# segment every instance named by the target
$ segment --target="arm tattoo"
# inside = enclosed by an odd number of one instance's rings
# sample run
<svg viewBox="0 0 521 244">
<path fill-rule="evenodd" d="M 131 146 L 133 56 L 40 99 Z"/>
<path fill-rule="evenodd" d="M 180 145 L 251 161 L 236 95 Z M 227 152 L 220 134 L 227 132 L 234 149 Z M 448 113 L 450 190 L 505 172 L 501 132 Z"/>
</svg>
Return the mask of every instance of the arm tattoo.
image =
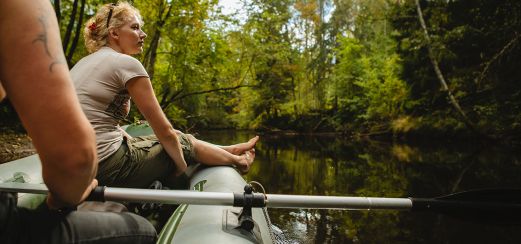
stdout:
<svg viewBox="0 0 521 244">
<path fill-rule="evenodd" d="M 38 19 L 43 29 L 42 31 L 32 43 L 41 42 L 42 42 L 45 52 L 52 60 L 51 64 L 49 66 L 49 71 L 52 73 L 54 65 L 61 64 L 65 63 L 63 59 L 63 55 L 58 54 L 57 57 L 53 57 L 49 48 L 47 27 L 48 28 L 45 16 L 42 16 Z"/>
</svg>

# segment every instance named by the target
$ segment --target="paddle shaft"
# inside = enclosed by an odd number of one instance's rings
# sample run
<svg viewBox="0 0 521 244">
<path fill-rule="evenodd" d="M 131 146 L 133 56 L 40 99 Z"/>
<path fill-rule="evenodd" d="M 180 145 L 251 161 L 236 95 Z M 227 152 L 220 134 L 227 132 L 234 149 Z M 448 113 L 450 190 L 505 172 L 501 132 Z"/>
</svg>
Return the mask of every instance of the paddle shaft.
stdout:
<svg viewBox="0 0 521 244">
<path fill-rule="evenodd" d="M 299 195 L 266 194 L 266 206 L 270 208 L 306 208 L 329 209 L 343 209 L 362 210 L 381 209 L 404 210 L 409 210 L 412 206 L 412 201 L 408 198 L 391 198 L 369 197 L 349 197 L 327 196 Z"/>
<path fill-rule="evenodd" d="M 410 210 L 414 211 L 446 213 L 453 211 L 462 211 L 475 210 L 476 212 L 489 210 L 498 211 L 520 212 L 521 205 L 516 203 L 493 202 L 450 199 L 414 198 L 392 198 L 370 197 L 351 197 L 329 196 L 299 195 L 267 194 L 253 193 L 253 198 L 249 199 L 245 194 L 241 193 L 208 192 L 204 192 L 181 190 L 162 190 L 119 188 L 112 188 L 106 187 L 104 190 L 104 197 L 96 200 L 142 202 L 147 202 L 173 204 L 213 205 L 234 206 L 244 206 L 246 201 L 250 201 L 252 207 L 285 208 L 326 209 L 367 210 L 377 209 L 396 210 Z"/>
<path fill-rule="evenodd" d="M 259 193 L 254 193 L 254 199 L 252 199 L 252 207 L 258 207 L 281 208 L 307 208 L 330 209 L 391 209 L 406 210 L 412 208 L 412 203 L 410 199 L 404 198 L 382 198 L 360 197 L 309 196 L 310 195 L 288 195 L 266 194 L 266 200 L 264 200 L 264 195 Z M 148 190 L 121 188 L 105 188 L 104 200 L 121 201 L 156 202 L 170 204 L 220 205 L 237 206 L 244 206 L 240 202 L 247 201 L 240 198 L 246 198 L 243 194 L 239 193 L 207 192 L 188 191 L 178 190 Z"/>
<path fill-rule="evenodd" d="M 205 192 L 182 190 L 167 190 L 97 187 L 88 200 L 103 201 L 142 202 L 173 204 L 212 205 L 235 206 L 241 207 L 247 205 L 254 207 L 284 208 L 332 209 L 370 210 L 375 209 L 406 210 L 442 213 L 455 215 L 462 213 L 479 213 L 483 215 L 483 211 L 488 211 L 493 215 L 502 214 L 510 216 L 521 216 L 521 204 L 515 201 L 481 201 L 459 193 L 460 198 L 434 198 L 390 198 L 368 197 L 348 197 L 326 196 L 266 194 L 254 193 L 249 196 L 243 193 Z M 0 191 L 42 194 L 46 194 L 48 190 L 44 184 L 12 183 L 0 183 Z M 476 191 L 491 195 L 502 191 Z"/>
<path fill-rule="evenodd" d="M 5 183 L 0 183 L 0 191 L 11 192 L 29 193 L 38 194 L 47 194 L 48 192 L 48 188 L 43 184 L 33 184 L 25 183 L 11 182 L 7 182 Z"/>
<path fill-rule="evenodd" d="M 243 206 L 245 202 L 249 202 L 254 207 L 285 208 L 306 208 L 329 209 L 359 209 L 363 210 L 376 209 L 386 209 L 407 210 L 412 207 L 412 201 L 407 198 L 390 198 L 356 197 L 318 196 L 304 195 L 290 195 L 268 194 L 253 193 L 253 198 L 249 198 L 241 193 L 205 192 L 182 190 L 166 190 L 144 189 L 121 188 L 109 187 L 97 187 L 90 196 L 90 200 L 103 201 L 144 202 L 171 204 L 217 205 L 232 206 Z M 42 184 L 14 183 L 0 183 L 0 191 L 21 192 L 25 193 L 46 194 L 48 189 Z"/>
</svg>

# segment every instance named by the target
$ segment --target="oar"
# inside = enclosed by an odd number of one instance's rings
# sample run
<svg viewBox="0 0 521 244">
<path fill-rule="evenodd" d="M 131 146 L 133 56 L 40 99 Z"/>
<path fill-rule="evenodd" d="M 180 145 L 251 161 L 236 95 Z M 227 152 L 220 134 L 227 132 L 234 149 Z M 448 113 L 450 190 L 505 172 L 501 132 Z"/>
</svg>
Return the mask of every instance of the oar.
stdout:
<svg viewBox="0 0 521 244">
<path fill-rule="evenodd" d="M 371 197 L 353 197 L 269 194 L 253 193 L 254 194 L 215 192 L 203 192 L 183 190 L 165 190 L 104 187 L 97 187 L 90 196 L 90 200 L 105 201 L 146 202 L 169 204 L 215 205 L 234 206 L 244 206 L 247 202 L 253 207 L 284 208 L 338 209 L 357 210 L 387 209 L 392 210 L 408 210 L 422 212 L 429 212 L 445 214 L 468 219 L 483 220 L 508 223 L 521 223 L 521 189 L 488 189 L 467 191 L 434 198 L 393 198 Z M 47 194 L 47 188 L 42 184 L 14 183 L 0 183 L 0 191 L 21 192 L 41 194 Z"/>
</svg>

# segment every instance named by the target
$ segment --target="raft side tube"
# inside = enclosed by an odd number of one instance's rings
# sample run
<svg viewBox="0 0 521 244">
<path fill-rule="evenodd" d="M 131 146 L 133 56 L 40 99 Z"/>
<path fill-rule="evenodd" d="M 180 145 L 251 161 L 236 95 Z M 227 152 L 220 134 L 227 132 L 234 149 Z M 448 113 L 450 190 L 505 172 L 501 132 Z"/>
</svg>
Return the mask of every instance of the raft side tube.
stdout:
<svg viewBox="0 0 521 244">
<path fill-rule="evenodd" d="M 189 205 L 186 210 L 183 217 L 178 224 L 177 229 L 170 243 L 228 243 L 232 244 L 241 243 L 272 243 L 268 221 L 265 216 L 262 208 L 252 208 L 252 216 L 255 226 L 252 234 L 235 228 L 238 224 L 238 215 L 243 209 L 240 207 L 203 205 Z M 233 167 L 226 166 L 211 167 L 203 168 L 194 173 L 190 181 L 191 189 L 197 184 L 202 181 L 206 181 L 203 188 L 204 192 L 228 192 L 243 193 L 246 182 L 242 177 Z"/>
</svg>

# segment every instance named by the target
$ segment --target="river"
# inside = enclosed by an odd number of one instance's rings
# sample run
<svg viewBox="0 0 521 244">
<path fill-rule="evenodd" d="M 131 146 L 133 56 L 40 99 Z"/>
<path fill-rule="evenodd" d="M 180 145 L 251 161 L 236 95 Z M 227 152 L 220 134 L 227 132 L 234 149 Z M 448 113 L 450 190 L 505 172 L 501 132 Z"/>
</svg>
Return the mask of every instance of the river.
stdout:
<svg viewBox="0 0 521 244">
<path fill-rule="evenodd" d="M 249 174 L 245 176 L 248 181 L 259 181 L 269 194 L 294 194 L 342 196 L 393 197 L 425 197 L 429 198 L 473 189 L 521 187 L 521 151 L 510 148 L 502 148 L 495 145 L 479 144 L 473 142 L 427 141 L 408 142 L 356 141 L 340 136 L 262 136 L 256 148 L 256 158 Z M 473 217 L 478 220 L 459 219 L 439 214 L 389 210 L 320 210 L 298 209 L 270 209 L 269 214 L 272 224 L 280 228 L 288 243 L 521 243 L 521 226 L 482 220 L 482 215 L 477 211 Z M 228 144 L 244 141 L 255 134 L 248 132 L 218 131 L 202 133 L 196 137 L 218 144 Z"/>
</svg>

